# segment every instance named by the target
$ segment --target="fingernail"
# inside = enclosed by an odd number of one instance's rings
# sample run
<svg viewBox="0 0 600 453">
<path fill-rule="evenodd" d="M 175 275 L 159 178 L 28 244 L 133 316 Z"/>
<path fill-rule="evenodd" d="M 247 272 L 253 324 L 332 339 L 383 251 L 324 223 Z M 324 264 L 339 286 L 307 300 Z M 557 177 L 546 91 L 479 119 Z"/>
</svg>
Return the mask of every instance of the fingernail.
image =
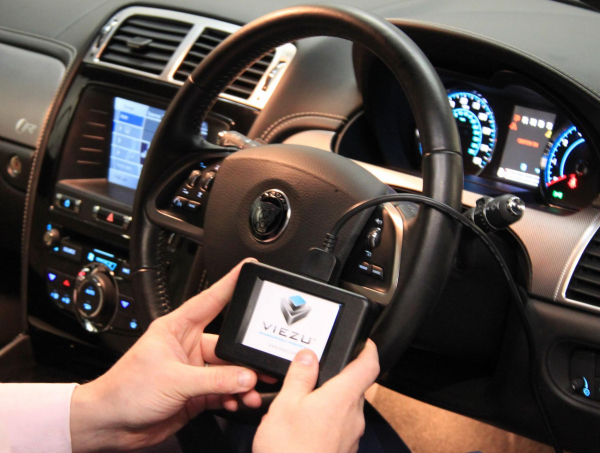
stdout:
<svg viewBox="0 0 600 453">
<path fill-rule="evenodd" d="M 296 359 L 298 362 L 302 364 L 307 366 L 311 366 L 312 365 L 314 360 L 314 356 L 310 351 L 306 350 L 302 350 L 297 354 Z"/>
<path fill-rule="evenodd" d="M 242 370 L 239 374 L 239 385 L 244 388 L 250 387 L 252 379 L 252 375 L 249 371 L 245 370 Z"/>
</svg>

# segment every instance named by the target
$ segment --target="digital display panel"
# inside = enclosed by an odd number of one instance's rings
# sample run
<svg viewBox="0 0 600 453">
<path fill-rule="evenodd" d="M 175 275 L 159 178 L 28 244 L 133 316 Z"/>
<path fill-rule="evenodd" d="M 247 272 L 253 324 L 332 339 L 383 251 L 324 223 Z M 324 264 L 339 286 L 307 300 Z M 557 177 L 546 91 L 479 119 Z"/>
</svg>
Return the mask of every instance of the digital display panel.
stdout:
<svg viewBox="0 0 600 453">
<path fill-rule="evenodd" d="M 540 163 L 548 142 L 552 136 L 556 114 L 532 109 L 519 106 L 515 106 L 500 166 L 497 171 L 497 176 L 503 179 L 535 187 L 539 185 L 541 172 Z"/>
<path fill-rule="evenodd" d="M 112 183 L 130 188 L 136 189 L 146 155 L 159 124 L 166 111 L 119 97 L 115 97 L 110 159 L 108 175 L 108 181 Z"/>
<path fill-rule="evenodd" d="M 108 182 L 133 189 L 137 188 L 138 182 L 145 159 L 152 140 L 161 121 L 165 114 L 164 110 L 115 96 L 114 104 L 113 128 L 112 132 Z M 201 136 L 207 140 L 209 129 L 208 123 L 204 121 L 201 126 Z"/>
<path fill-rule="evenodd" d="M 340 311 L 341 304 L 333 302 L 268 281 L 258 281 L 261 286 L 256 301 L 248 326 L 241 342 L 244 345 L 290 361 L 295 357 L 296 353 L 303 349 L 312 349 L 320 361 Z"/>
</svg>

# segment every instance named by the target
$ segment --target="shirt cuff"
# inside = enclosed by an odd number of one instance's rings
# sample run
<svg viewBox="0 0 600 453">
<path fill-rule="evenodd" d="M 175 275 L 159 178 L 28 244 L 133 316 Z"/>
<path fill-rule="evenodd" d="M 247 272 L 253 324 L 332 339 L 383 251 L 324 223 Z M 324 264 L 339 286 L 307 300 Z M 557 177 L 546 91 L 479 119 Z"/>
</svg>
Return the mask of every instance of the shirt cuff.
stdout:
<svg viewBox="0 0 600 453">
<path fill-rule="evenodd" d="M 77 384 L 0 384 L 0 451 L 7 451 L 13 453 L 25 453 L 46 451 L 58 453 L 71 452 L 70 415 L 71 397 Z"/>
</svg>

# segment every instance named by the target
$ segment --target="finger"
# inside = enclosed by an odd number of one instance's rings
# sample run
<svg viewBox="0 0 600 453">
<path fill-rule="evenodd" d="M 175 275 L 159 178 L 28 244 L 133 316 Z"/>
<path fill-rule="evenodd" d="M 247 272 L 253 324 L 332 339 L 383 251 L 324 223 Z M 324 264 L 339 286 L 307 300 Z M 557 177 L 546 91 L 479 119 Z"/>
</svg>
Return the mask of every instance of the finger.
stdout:
<svg viewBox="0 0 600 453">
<path fill-rule="evenodd" d="M 211 410 L 218 410 L 223 408 L 223 395 L 207 395 L 209 396 L 204 396 L 206 409 Z"/>
<path fill-rule="evenodd" d="M 253 389 L 257 381 L 257 376 L 255 372 L 242 367 L 228 365 L 224 366 L 199 367 L 180 364 L 177 372 L 179 389 L 183 397 L 187 399 L 203 395 L 219 395 L 243 393 Z"/>
<path fill-rule="evenodd" d="M 202 352 L 203 360 L 211 364 L 220 364 L 225 365 L 230 363 L 217 357 L 215 353 L 215 349 L 218 339 L 218 335 L 212 334 L 202 333 L 202 343 L 201 348 Z"/>
<path fill-rule="evenodd" d="M 310 393 L 314 388 L 317 382 L 319 367 L 318 360 L 314 352 L 308 349 L 304 349 L 296 354 L 291 364 L 284 380 L 278 399 L 299 399 Z"/>
<path fill-rule="evenodd" d="M 206 290 L 186 302 L 178 311 L 178 316 L 184 317 L 188 322 L 206 324 L 214 319 L 231 299 L 241 268 L 245 263 L 258 261 L 252 258 L 248 258 L 241 262 L 226 275 Z"/>
<path fill-rule="evenodd" d="M 259 393 L 255 390 L 252 390 L 244 394 L 238 395 L 244 405 L 250 408 L 256 408 L 260 407 L 262 403 L 262 399 Z"/>
<path fill-rule="evenodd" d="M 374 383 L 378 376 L 380 371 L 378 354 L 376 345 L 369 339 L 366 343 L 364 348 L 355 360 L 354 360 L 344 368 L 340 374 L 327 382 L 323 387 L 334 388 L 346 392 L 346 390 L 357 396 L 362 397 L 369 387 Z"/>
<path fill-rule="evenodd" d="M 262 374 L 258 374 L 258 379 L 263 382 L 267 384 L 274 384 L 278 382 L 278 379 Z"/>
<path fill-rule="evenodd" d="M 239 404 L 235 396 L 231 395 L 226 395 L 222 397 L 222 404 L 224 409 L 228 411 L 233 412 L 237 411 Z"/>
</svg>

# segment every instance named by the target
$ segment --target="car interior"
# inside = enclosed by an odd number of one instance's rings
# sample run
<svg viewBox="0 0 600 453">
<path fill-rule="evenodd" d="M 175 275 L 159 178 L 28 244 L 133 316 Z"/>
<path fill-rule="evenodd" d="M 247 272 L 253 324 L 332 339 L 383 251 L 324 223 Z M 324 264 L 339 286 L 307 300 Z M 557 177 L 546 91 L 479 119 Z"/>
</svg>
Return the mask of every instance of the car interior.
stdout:
<svg viewBox="0 0 600 453">
<path fill-rule="evenodd" d="M 473 0 L 348 0 L 297 6 L 297 1 L 119 0 L 3 0 L 0 4 L 0 366 L 0 382 L 89 382 L 106 371 L 133 345 L 151 323 L 211 285 L 246 257 L 365 296 L 377 306 L 378 314 L 370 334 L 378 348 L 382 372 L 366 398 L 415 452 L 461 451 L 600 452 L 600 60 L 600 4 L 576 0 L 479 1 Z M 217 410 L 202 414 L 171 439 L 151 451 L 222 451 L 228 427 L 257 425 L 281 385 L 259 383 L 264 407 L 227 414 Z M 218 334 L 224 318 L 218 317 L 208 328 Z"/>
</svg>

